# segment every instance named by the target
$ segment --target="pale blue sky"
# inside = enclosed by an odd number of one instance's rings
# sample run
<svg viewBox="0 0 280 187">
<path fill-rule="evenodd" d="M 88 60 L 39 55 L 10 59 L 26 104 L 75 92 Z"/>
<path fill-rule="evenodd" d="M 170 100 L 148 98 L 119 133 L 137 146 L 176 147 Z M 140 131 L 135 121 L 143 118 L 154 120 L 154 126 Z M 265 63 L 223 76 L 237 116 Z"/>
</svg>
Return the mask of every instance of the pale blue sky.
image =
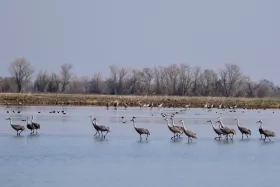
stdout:
<svg viewBox="0 0 280 187">
<path fill-rule="evenodd" d="M 36 70 L 43 70 L 58 71 L 61 63 L 73 63 L 75 74 L 89 76 L 98 71 L 108 74 L 110 64 L 115 64 L 126 67 L 150 67 L 158 65 L 166 65 L 174 63 L 186 63 L 191 65 L 217 69 L 222 68 L 225 63 L 236 63 L 242 68 L 243 72 L 256 79 L 267 78 L 280 85 L 278 77 L 280 68 L 280 28 L 279 24 L 280 12 L 280 1 L 265 0 L 191 0 L 102 0 L 96 1 L 90 0 L 0 0 L 0 60 L 1 64 L 0 75 L 8 75 L 8 67 L 10 62 L 18 57 L 25 57 L 35 66 Z"/>
</svg>

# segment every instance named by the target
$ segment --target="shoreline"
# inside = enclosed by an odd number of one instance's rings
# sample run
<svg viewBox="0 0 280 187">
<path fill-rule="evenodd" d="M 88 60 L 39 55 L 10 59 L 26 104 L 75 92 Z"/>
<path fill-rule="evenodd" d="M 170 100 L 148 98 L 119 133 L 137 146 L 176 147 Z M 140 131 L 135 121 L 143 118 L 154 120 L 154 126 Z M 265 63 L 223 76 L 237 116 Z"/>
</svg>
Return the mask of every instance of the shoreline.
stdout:
<svg viewBox="0 0 280 187">
<path fill-rule="evenodd" d="M 230 107 L 237 105 L 237 108 L 258 109 L 280 109 L 280 98 L 247 98 L 205 97 L 174 96 L 157 96 L 153 95 L 149 96 L 127 95 L 107 95 L 85 94 L 65 94 L 57 93 L 59 94 L 47 93 L 0 93 L 0 105 L 4 105 L 15 106 L 15 105 L 30 106 L 36 105 L 41 106 L 64 105 L 75 106 L 106 106 L 109 102 L 111 108 L 115 103 L 119 102 L 118 107 L 123 107 L 125 102 L 128 107 L 134 107 L 139 106 L 139 101 L 142 105 L 145 104 L 153 103 L 155 108 L 159 106 L 157 105 L 163 104 L 162 108 L 163 107 L 168 107 L 183 108 L 187 106 L 185 105 L 190 105 L 190 108 L 203 108 L 205 104 L 212 105 L 216 108 L 222 104 L 226 106 L 226 108 Z"/>
</svg>

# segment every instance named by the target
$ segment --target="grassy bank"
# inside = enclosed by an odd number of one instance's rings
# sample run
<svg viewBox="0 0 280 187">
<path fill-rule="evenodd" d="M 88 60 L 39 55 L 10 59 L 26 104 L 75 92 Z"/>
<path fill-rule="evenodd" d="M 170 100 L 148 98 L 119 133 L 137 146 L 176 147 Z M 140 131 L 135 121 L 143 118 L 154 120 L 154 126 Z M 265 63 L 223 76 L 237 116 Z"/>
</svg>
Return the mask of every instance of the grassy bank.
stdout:
<svg viewBox="0 0 280 187">
<path fill-rule="evenodd" d="M 80 106 L 84 105 L 101 106 L 106 106 L 107 103 L 111 102 L 111 106 L 113 103 L 118 101 L 120 107 L 125 102 L 129 106 L 139 106 L 138 103 L 139 102 L 143 104 L 154 103 L 155 107 L 159 104 L 163 103 L 163 107 L 183 107 L 189 104 L 194 108 L 203 107 L 206 103 L 211 104 L 218 106 L 218 105 L 223 104 L 228 106 L 232 106 L 237 105 L 238 108 L 279 108 L 280 104 L 280 98 L 236 98 L 214 97 L 192 97 L 170 96 L 141 96 L 123 95 L 119 96 L 113 95 L 93 95 L 71 94 L 28 94 L 24 93 L 20 94 L 16 93 L 0 93 L 0 104 L 5 105 L 8 103 L 10 105 L 73 105 Z"/>
</svg>

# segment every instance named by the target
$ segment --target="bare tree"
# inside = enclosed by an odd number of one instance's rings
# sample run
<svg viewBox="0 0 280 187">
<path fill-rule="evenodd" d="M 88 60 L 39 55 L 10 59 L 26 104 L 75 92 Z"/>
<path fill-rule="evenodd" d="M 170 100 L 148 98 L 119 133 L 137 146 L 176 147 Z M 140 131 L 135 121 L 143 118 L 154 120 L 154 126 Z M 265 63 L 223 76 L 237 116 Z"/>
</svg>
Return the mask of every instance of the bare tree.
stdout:
<svg viewBox="0 0 280 187">
<path fill-rule="evenodd" d="M 13 77 L 17 87 L 17 91 L 21 93 L 25 85 L 29 82 L 34 71 L 34 70 L 31 65 L 26 59 L 22 58 L 18 58 L 10 64 L 10 72 L 12 76 Z"/>
<path fill-rule="evenodd" d="M 213 70 L 209 69 L 205 69 L 202 76 L 204 77 L 202 77 L 202 81 L 201 83 L 203 88 L 201 92 L 202 92 L 201 94 L 205 96 L 214 96 L 216 93 L 216 84 L 218 80 L 218 76 L 216 72 Z"/>
<path fill-rule="evenodd" d="M 56 73 L 52 73 L 49 79 L 49 83 L 47 87 L 47 91 L 50 92 L 59 92 L 61 82 L 59 77 Z"/>
<path fill-rule="evenodd" d="M 45 91 L 48 85 L 49 81 L 49 77 L 47 71 L 40 71 L 37 75 L 37 77 L 34 83 L 34 88 L 36 91 L 43 92 Z"/>
<path fill-rule="evenodd" d="M 238 86 L 241 82 L 243 78 L 243 76 L 241 72 L 240 67 L 234 64 L 226 64 L 225 67 L 225 69 L 223 69 L 220 71 L 220 75 L 221 81 L 225 96 L 227 97 L 232 96 L 234 96 L 234 92 L 235 93 Z"/>
<path fill-rule="evenodd" d="M 103 82 L 105 81 L 103 81 L 101 73 L 98 73 L 94 74 L 89 83 L 89 87 L 90 93 L 97 93 L 99 94 L 103 92 L 104 90 L 104 86 Z"/>
<path fill-rule="evenodd" d="M 61 72 L 60 70 L 61 76 L 61 84 L 62 82 L 61 92 L 65 92 L 66 88 L 69 83 L 72 76 L 71 69 L 72 69 L 72 65 L 70 64 L 63 64 L 61 67 Z"/>
<path fill-rule="evenodd" d="M 190 66 L 185 64 L 181 64 L 179 70 L 179 85 L 178 94 L 182 95 L 186 95 L 188 92 L 191 85 L 192 77 L 191 71 L 191 67 Z"/>
<path fill-rule="evenodd" d="M 146 89 L 146 94 L 149 94 L 150 93 L 153 79 L 154 78 L 153 71 L 151 68 L 144 68 L 141 73 L 141 77 L 140 78 L 144 84 Z"/>
</svg>

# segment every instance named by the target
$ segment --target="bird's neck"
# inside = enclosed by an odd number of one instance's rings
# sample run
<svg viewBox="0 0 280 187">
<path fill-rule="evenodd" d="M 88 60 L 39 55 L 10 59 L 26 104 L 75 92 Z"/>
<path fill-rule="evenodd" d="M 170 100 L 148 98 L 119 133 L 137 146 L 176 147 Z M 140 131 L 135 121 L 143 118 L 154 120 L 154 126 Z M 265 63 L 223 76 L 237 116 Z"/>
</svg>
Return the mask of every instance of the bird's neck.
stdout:
<svg viewBox="0 0 280 187">
<path fill-rule="evenodd" d="M 172 126 L 175 126 L 174 121 L 174 119 L 172 119 Z"/>
<path fill-rule="evenodd" d="M 10 119 L 10 125 L 12 125 L 12 119 Z"/>
<path fill-rule="evenodd" d="M 133 124 L 134 128 L 137 128 L 134 121 L 133 120 Z"/>
<path fill-rule="evenodd" d="M 186 129 L 184 125 L 184 121 L 181 122 L 184 129 Z"/>
<path fill-rule="evenodd" d="M 167 126 L 170 127 L 169 122 L 169 120 L 167 120 Z"/>
<path fill-rule="evenodd" d="M 239 120 L 237 120 L 237 125 L 239 128 Z"/>
</svg>

